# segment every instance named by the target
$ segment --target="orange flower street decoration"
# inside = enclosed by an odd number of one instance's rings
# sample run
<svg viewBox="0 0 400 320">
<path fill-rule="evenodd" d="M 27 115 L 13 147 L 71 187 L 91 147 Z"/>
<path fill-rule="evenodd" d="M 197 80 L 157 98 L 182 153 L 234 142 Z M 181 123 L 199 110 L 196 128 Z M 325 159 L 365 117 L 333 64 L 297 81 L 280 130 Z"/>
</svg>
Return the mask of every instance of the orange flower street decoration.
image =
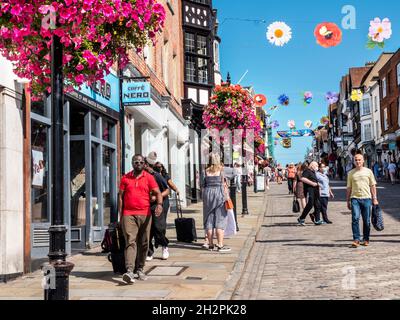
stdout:
<svg viewBox="0 0 400 320">
<path fill-rule="evenodd" d="M 255 96 L 254 99 L 255 106 L 260 107 L 262 107 L 266 105 L 267 103 L 267 99 L 264 95 L 260 94 L 259 94 Z"/>
<path fill-rule="evenodd" d="M 333 47 L 339 45 L 342 41 L 342 31 L 335 23 L 325 22 L 316 26 L 314 33 L 315 36 L 318 44 L 325 48 Z"/>
</svg>

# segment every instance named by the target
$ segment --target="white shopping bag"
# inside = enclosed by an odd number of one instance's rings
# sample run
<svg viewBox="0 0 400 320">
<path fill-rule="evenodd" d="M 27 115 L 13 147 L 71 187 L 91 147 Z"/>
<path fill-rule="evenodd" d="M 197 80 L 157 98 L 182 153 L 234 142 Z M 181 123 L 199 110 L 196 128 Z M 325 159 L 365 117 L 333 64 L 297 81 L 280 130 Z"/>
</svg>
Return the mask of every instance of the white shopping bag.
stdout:
<svg viewBox="0 0 400 320">
<path fill-rule="evenodd" d="M 224 233 L 224 237 L 229 237 L 235 235 L 236 235 L 237 231 L 236 221 L 235 220 L 234 213 L 233 209 L 229 209 L 228 211 L 227 209 L 227 226 Z"/>
</svg>

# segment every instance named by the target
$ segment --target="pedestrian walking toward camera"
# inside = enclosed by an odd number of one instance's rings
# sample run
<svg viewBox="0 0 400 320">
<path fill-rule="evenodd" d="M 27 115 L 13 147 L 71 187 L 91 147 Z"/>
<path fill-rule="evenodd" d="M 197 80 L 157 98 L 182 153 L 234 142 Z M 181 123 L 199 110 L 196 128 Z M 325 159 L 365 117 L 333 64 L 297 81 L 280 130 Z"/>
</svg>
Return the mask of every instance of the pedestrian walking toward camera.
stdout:
<svg viewBox="0 0 400 320">
<path fill-rule="evenodd" d="M 392 186 L 393 185 L 396 183 L 396 174 L 397 166 L 394 161 L 390 161 L 392 162 L 388 165 L 388 170 Z"/>
<path fill-rule="evenodd" d="M 320 206 L 323 219 L 324 223 L 328 224 L 332 224 L 328 217 L 328 206 L 329 198 L 334 198 L 334 195 L 331 189 L 330 184 L 329 178 L 327 174 L 329 169 L 323 162 L 319 166 L 319 170 L 316 174 L 318 180 L 320 193 Z"/>
<path fill-rule="evenodd" d="M 298 223 L 303 226 L 305 226 L 305 220 L 313 207 L 314 209 L 314 213 L 309 215 L 311 219 L 315 225 L 320 225 L 324 222 L 320 218 L 320 211 L 319 190 L 319 186 L 316 174 L 318 170 L 318 162 L 311 162 L 308 168 L 302 173 L 302 177 L 301 179 L 304 185 L 304 191 L 307 198 L 308 195 L 308 201 L 306 206 L 302 214 L 298 220 Z"/>
<path fill-rule="evenodd" d="M 301 210 L 303 211 L 306 206 L 306 202 L 307 203 L 305 194 L 304 189 L 304 184 L 301 179 L 302 177 L 303 172 L 308 168 L 307 164 L 302 164 L 300 163 L 297 168 L 296 178 L 294 184 L 295 195 L 297 199 L 300 203 Z"/>
<path fill-rule="evenodd" d="M 223 166 L 221 162 L 219 154 L 212 154 L 210 158 L 210 163 L 206 170 L 203 185 L 203 213 L 204 227 L 208 240 L 208 246 L 210 250 L 216 250 L 222 253 L 231 251 L 232 250 L 224 245 L 224 231 L 227 226 L 227 220 L 228 214 L 225 206 L 225 202 L 228 198 L 228 187 L 223 175 Z M 216 229 L 217 243 L 214 247 L 213 240 L 214 242 L 213 236 L 214 229 Z"/>
<path fill-rule="evenodd" d="M 347 203 L 348 209 L 352 211 L 352 219 L 353 243 L 351 247 L 356 248 L 360 246 L 360 244 L 367 246 L 370 244 L 371 213 L 371 209 L 372 205 L 376 206 L 379 205 L 377 197 L 376 181 L 372 171 L 369 169 L 364 167 L 364 159 L 363 155 L 357 154 L 355 157 L 356 168 L 350 172 L 347 181 Z M 360 215 L 363 220 L 363 241 L 361 244 L 361 238 L 359 225 Z"/>
<path fill-rule="evenodd" d="M 126 243 L 125 256 L 125 262 L 127 271 L 123 276 L 123 280 L 127 283 L 133 283 L 136 276 L 140 281 L 148 279 L 144 273 L 144 268 L 149 245 L 149 241 L 152 218 L 150 207 L 150 200 L 151 196 L 155 196 L 156 202 L 154 211 L 156 216 L 160 216 L 162 212 L 162 196 L 154 177 L 144 170 L 145 164 L 144 158 L 140 155 L 135 155 L 132 160 L 134 170 L 122 177 L 120 185 L 119 202 L 119 215 Z"/>
<path fill-rule="evenodd" d="M 151 174 L 155 179 L 162 195 L 163 201 L 163 209 L 161 215 L 157 216 L 155 214 L 156 203 L 155 202 L 156 198 L 152 197 L 152 201 L 151 210 L 153 216 L 152 221 L 149 244 L 149 248 L 146 260 L 151 262 L 155 249 L 161 246 L 162 248 L 162 259 L 166 261 L 169 257 L 169 252 L 168 247 L 169 241 L 166 236 L 167 224 L 167 216 L 169 209 L 169 193 L 170 193 L 167 181 L 163 178 L 161 174 L 155 171 L 155 166 L 156 162 L 154 157 L 149 156 L 145 160 L 146 163 L 145 170 Z M 153 238 L 154 240 L 154 246 L 153 243 Z"/>
<path fill-rule="evenodd" d="M 293 194 L 294 192 L 294 183 L 296 176 L 296 168 L 294 164 L 295 163 L 291 163 L 288 167 L 287 172 L 287 176 L 288 184 L 289 194 Z"/>
</svg>

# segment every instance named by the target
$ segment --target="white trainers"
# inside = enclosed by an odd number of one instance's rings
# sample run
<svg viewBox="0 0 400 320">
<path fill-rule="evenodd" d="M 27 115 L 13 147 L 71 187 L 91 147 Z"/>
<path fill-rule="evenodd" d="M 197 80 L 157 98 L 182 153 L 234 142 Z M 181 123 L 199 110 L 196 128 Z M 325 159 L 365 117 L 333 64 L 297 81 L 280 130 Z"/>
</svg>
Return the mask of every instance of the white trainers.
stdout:
<svg viewBox="0 0 400 320">
<path fill-rule="evenodd" d="M 168 247 L 163 247 L 162 252 L 162 258 L 163 260 L 167 260 L 169 258 L 169 254 Z"/>
<path fill-rule="evenodd" d="M 153 260 L 153 256 L 147 256 L 146 259 L 146 261 L 152 261 Z"/>
</svg>

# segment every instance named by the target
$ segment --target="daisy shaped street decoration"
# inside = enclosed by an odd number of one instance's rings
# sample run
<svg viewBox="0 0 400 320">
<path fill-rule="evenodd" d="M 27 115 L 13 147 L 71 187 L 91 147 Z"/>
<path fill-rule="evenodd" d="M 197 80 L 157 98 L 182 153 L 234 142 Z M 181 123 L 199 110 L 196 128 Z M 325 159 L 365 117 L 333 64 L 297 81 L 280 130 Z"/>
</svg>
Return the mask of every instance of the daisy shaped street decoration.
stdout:
<svg viewBox="0 0 400 320">
<path fill-rule="evenodd" d="M 278 99 L 279 103 L 284 106 L 288 106 L 289 104 L 289 97 L 285 94 L 283 94 L 279 96 Z"/>
<path fill-rule="evenodd" d="M 392 29 L 390 19 L 386 18 L 381 21 L 381 19 L 379 18 L 375 18 L 374 20 L 370 22 L 370 25 L 368 37 L 369 39 L 367 43 L 367 48 L 372 49 L 373 49 L 377 46 L 383 49 L 385 44 L 384 40 L 389 40 L 392 35 Z"/>
<path fill-rule="evenodd" d="M 325 23 L 318 24 L 315 29 L 314 34 L 319 45 L 325 48 L 333 47 L 339 45 L 342 41 L 342 32 L 340 28 L 334 23 L 328 22 L 323 22 Z"/>
<path fill-rule="evenodd" d="M 289 120 L 287 124 L 290 129 L 295 129 L 296 127 L 295 121 L 293 120 Z"/>
<path fill-rule="evenodd" d="M 304 126 L 308 129 L 310 129 L 312 127 L 313 123 L 311 120 L 308 120 L 304 122 Z"/>
<path fill-rule="evenodd" d="M 330 104 L 334 104 L 338 102 L 339 100 L 339 93 L 337 93 L 329 91 L 329 92 L 326 93 L 326 99 Z"/>
<path fill-rule="evenodd" d="M 266 96 L 261 94 L 257 94 L 254 98 L 254 102 L 257 107 L 262 107 L 267 104 L 267 100 Z"/>
<path fill-rule="evenodd" d="M 312 92 L 311 92 L 308 91 L 304 93 L 304 98 L 303 98 L 305 106 L 306 105 L 312 104 L 311 103 L 313 99 L 313 95 Z"/>
<path fill-rule="evenodd" d="M 359 89 L 355 90 L 352 90 L 351 97 L 350 96 L 351 101 L 356 102 L 360 102 L 362 99 L 363 95 L 361 90 Z"/>
<path fill-rule="evenodd" d="M 275 22 L 268 26 L 267 33 L 267 38 L 270 43 L 276 46 L 281 46 L 281 47 L 288 43 L 291 39 L 292 37 L 292 33 L 291 29 L 286 23 L 282 22 Z"/>
</svg>

